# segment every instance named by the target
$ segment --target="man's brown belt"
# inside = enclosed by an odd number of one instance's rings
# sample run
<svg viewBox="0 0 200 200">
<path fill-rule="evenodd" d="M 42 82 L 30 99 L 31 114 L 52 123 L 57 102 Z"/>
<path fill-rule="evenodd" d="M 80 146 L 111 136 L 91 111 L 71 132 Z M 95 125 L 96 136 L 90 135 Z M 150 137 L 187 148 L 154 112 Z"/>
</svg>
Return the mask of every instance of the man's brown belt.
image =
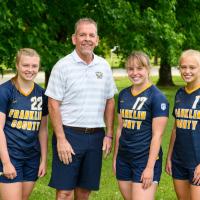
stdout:
<svg viewBox="0 0 200 200">
<path fill-rule="evenodd" d="M 73 129 L 81 132 L 86 134 L 90 134 L 100 131 L 101 131 L 105 128 L 100 127 L 98 128 L 92 128 L 78 127 L 68 126 L 64 125 L 64 127 Z"/>
</svg>

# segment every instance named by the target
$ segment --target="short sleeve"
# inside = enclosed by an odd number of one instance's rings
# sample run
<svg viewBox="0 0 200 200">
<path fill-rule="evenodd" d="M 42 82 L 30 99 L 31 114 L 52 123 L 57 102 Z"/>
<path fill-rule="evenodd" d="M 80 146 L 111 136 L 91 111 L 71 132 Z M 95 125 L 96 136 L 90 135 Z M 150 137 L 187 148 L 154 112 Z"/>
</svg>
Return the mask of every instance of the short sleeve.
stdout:
<svg viewBox="0 0 200 200">
<path fill-rule="evenodd" d="M 43 103 L 42 112 L 42 116 L 44 116 L 48 115 L 48 97 L 45 95 L 43 95 Z"/>
<path fill-rule="evenodd" d="M 121 108 L 120 104 L 121 98 L 121 93 L 120 91 L 118 98 L 117 111 L 119 115 L 120 113 L 120 106 Z"/>
<path fill-rule="evenodd" d="M 110 98 L 114 97 L 114 96 L 118 91 L 116 86 L 115 83 L 112 73 L 112 72 L 109 66 L 108 67 L 109 69 L 108 70 L 106 88 L 106 99 L 110 99 Z"/>
<path fill-rule="evenodd" d="M 169 104 L 165 96 L 161 93 L 159 94 L 157 94 L 153 96 L 152 105 L 152 116 L 153 118 L 158 117 L 164 116 L 168 117 L 169 115 Z"/>
<path fill-rule="evenodd" d="M 45 94 L 47 96 L 59 101 L 62 101 L 63 97 L 64 97 L 65 87 L 66 82 L 65 84 L 64 76 L 66 76 L 67 75 L 62 72 L 62 65 L 58 63 L 53 67 L 51 73 L 48 84 Z"/>
<path fill-rule="evenodd" d="M 10 95 L 9 89 L 8 91 L 5 87 L 0 87 L 0 112 L 7 114 L 9 104 L 11 100 Z"/>
<path fill-rule="evenodd" d="M 179 89 L 176 93 L 174 100 L 174 104 L 172 114 L 172 115 L 175 119 L 175 104 L 177 100 L 178 93 Z"/>
</svg>

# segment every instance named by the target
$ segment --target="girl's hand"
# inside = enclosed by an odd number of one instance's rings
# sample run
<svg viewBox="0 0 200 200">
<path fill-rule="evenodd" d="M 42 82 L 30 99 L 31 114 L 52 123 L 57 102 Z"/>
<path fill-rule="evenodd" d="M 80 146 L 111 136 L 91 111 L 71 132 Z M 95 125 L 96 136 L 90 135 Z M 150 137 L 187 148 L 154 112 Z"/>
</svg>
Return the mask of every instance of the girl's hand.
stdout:
<svg viewBox="0 0 200 200">
<path fill-rule="evenodd" d="M 16 169 L 15 168 L 11 162 L 7 162 L 9 163 L 3 164 L 3 175 L 9 179 L 14 179 L 17 175 Z"/>
<path fill-rule="evenodd" d="M 113 160 L 112 166 L 114 175 L 116 175 L 116 157 L 114 155 Z"/>
<path fill-rule="evenodd" d="M 168 159 L 167 157 L 166 163 L 165 170 L 167 174 L 171 176 L 172 174 L 172 164 L 171 159 Z"/>
<path fill-rule="evenodd" d="M 38 177 L 44 177 L 46 175 L 47 167 L 46 162 L 41 162 L 39 168 L 38 173 Z"/>
<path fill-rule="evenodd" d="M 193 183 L 197 185 L 200 185 L 200 164 L 198 165 L 197 165 L 194 172 Z"/>
<path fill-rule="evenodd" d="M 141 177 L 142 185 L 143 189 L 146 189 L 150 187 L 153 181 L 153 178 L 154 170 L 155 169 L 146 167 L 143 172 Z"/>
</svg>

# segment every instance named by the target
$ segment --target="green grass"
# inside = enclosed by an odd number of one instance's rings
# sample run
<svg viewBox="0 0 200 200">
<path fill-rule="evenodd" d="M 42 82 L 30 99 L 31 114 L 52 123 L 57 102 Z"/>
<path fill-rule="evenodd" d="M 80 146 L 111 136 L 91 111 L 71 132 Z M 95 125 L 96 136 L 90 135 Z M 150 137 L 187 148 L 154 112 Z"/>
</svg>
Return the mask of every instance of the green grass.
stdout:
<svg viewBox="0 0 200 200">
<path fill-rule="evenodd" d="M 173 79 L 177 86 L 173 87 L 169 87 L 165 88 L 165 87 L 160 88 L 166 96 L 170 104 L 170 116 L 166 130 L 163 139 L 162 145 L 164 154 L 163 165 L 163 171 L 161 179 L 156 196 L 156 200 L 175 200 L 176 198 L 172 183 L 171 177 L 168 176 L 164 171 L 165 162 L 167 150 L 171 132 L 171 130 L 173 123 L 173 119 L 171 115 L 173 106 L 173 101 L 176 90 L 180 87 L 183 83 L 179 77 L 174 77 Z M 116 180 L 112 172 L 112 154 L 108 158 L 103 160 L 103 161 L 100 190 L 96 192 L 92 192 L 90 200 L 123 200 L 119 191 Z M 37 181 L 36 185 L 30 199 L 33 200 L 50 200 L 55 199 L 55 190 L 47 186 L 50 178 L 52 153 L 51 148 L 51 140 L 52 130 L 49 125 L 49 145 L 48 166 L 48 172 L 46 176 Z M 119 91 L 128 86 L 132 83 L 126 78 L 117 78 L 116 83 Z M 156 77 L 152 77 L 152 83 L 156 83 L 157 79 Z M 115 116 L 115 130 L 117 125 L 117 113 Z M 116 98 L 117 100 L 117 95 Z M 94 166 L 95 168 L 95 163 Z"/>
</svg>

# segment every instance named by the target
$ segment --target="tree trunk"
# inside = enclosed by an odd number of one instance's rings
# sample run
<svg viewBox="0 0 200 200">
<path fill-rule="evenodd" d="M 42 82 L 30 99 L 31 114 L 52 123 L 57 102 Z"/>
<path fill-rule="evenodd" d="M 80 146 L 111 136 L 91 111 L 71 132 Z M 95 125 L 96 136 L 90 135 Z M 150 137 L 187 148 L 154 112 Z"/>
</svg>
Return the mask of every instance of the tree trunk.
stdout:
<svg viewBox="0 0 200 200">
<path fill-rule="evenodd" d="M 175 84 L 173 82 L 172 78 L 171 67 L 169 63 L 167 58 L 166 57 L 166 56 L 165 54 L 162 58 L 161 56 L 161 62 L 159 72 L 159 79 L 157 83 L 157 85 L 162 86 L 174 86 Z M 163 58 L 164 56 L 165 58 Z"/>
<path fill-rule="evenodd" d="M 48 71 L 45 71 L 45 88 L 47 88 L 47 85 L 49 80 L 50 74 L 52 72 Z"/>
<path fill-rule="evenodd" d="M 154 58 L 154 65 L 156 65 L 157 67 L 158 63 L 158 57 L 157 53 L 155 53 Z"/>
</svg>

